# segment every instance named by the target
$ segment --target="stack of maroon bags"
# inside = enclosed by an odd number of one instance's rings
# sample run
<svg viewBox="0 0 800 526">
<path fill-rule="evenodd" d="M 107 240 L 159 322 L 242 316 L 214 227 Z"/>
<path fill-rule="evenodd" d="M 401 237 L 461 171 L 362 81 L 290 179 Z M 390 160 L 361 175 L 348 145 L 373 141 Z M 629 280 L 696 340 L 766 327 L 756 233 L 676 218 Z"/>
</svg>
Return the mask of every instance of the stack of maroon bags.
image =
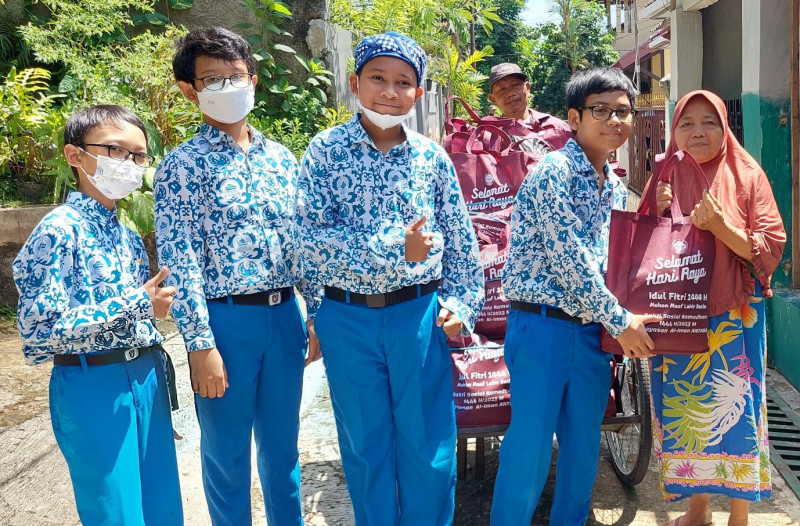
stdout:
<svg viewBox="0 0 800 526">
<path fill-rule="evenodd" d="M 486 284 L 486 301 L 471 337 L 456 336 L 448 339 L 454 363 L 453 374 L 457 424 L 458 428 L 504 425 L 510 422 L 509 375 L 502 356 L 509 302 L 501 289 L 502 269 L 509 256 L 510 224 L 513 201 L 525 177 L 546 152 L 563 146 L 561 134 L 553 129 L 502 117 L 480 117 L 459 97 L 450 97 L 461 102 L 472 120 L 451 118 L 447 105 L 446 135 L 444 146 L 452 159 L 479 243 Z M 534 141 L 536 146 L 533 150 L 521 148 L 521 141 Z"/>
</svg>

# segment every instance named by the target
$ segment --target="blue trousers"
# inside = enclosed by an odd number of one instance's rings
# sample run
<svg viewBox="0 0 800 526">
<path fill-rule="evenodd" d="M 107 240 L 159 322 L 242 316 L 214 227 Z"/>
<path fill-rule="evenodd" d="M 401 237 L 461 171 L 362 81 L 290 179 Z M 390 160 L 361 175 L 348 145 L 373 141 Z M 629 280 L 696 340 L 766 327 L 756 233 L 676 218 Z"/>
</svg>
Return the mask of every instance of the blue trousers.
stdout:
<svg viewBox="0 0 800 526">
<path fill-rule="evenodd" d="M 599 349 L 600 324 L 581 324 L 510 309 L 505 344 L 505 359 L 509 370 L 512 411 L 511 422 L 500 448 L 500 463 L 495 485 L 491 517 L 491 526 L 529 526 L 548 474 L 552 452 L 552 438 L 555 431 L 558 441 L 558 453 L 555 494 L 550 516 L 550 526 L 574 526 L 584 524 L 588 518 L 592 489 L 597 472 L 601 426 L 609 394 L 609 355 Z"/>
<path fill-rule="evenodd" d="M 267 521 L 270 526 L 295 526 L 303 524 L 300 493 L 300 472 L 298 447 L 299 413 L 307 336 L 305 326 L 295 297 L 276 306 L 248 305 L 208 302 L 210 325 L 225 365 L 230 386 L 222 398 L 206 398 L 195 395 L 195 401 L 201 433 L 201 454 L 204 489 L 212 522 L 216 526 L 227 525 L 238 526 L 251 524 L 251 439 L 255 437 L 258 471 L 265 503 Z"/>
<path fill-rule="evenodd" d="M 182 503 L 164 367 L 164 356 L 159 352 L 150 352 L 130 362 L 95 366 L 54 365 L 49 387 L 51 420 L 56 439 L 69 467 L 79 516 L 84 526 L 106 526 L 183 525 Z"/>
<path fill-rule="evenodd" d="M 443 330 L 435 326 L 439 309 L 437 295 L 433 293 L 413 300 L 382 308 L 376 308 L 324 299 L 316 318 L 315 326 L 320 342 L 329 383 L 344 471 L 357 526 L 442 526 L 452 524 L 454 508 L 456 432 L 450 355 Z"/>
</svg>

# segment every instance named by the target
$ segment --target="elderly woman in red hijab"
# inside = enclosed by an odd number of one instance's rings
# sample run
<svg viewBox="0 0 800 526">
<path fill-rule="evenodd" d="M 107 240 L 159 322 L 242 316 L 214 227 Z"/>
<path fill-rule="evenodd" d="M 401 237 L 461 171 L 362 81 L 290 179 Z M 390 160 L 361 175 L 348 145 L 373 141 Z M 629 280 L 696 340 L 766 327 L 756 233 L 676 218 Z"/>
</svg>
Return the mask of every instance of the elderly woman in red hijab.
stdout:
<svg viewBox="0 0 800 526">
<path fill-rule="evenodd" d="M 778 265 L 787 238 L 768 179 L 756 161 L 743 149 L 728 126 L 726 107 L 721 99 L 709 91 L 694 91 L 681 98 L 675 109 L 667 158 L 679 149 L 689 152 L 702 167 L 706 185 L 660 183 L 657 189 L 659 214 L 671 206 L 674 191 L 695 227 L 712 232 L 717 243 L 709 299 L 709 351 L 694 355 L 658 355 L 651 360 L 655 452 L 660 465 L 660 485 L 667 501 L 689 497 L 688 511 L 667 526 L 706 526 L 712 523 L 709 493 L 722 494 L 730 498 L 729 526 L 748 525 L 748 502 L 771 496 L 771 480 L 767 432 L 765 383 L 766 343 L 764 297 L 771 297 L 770 278 Z"/>
</svg>

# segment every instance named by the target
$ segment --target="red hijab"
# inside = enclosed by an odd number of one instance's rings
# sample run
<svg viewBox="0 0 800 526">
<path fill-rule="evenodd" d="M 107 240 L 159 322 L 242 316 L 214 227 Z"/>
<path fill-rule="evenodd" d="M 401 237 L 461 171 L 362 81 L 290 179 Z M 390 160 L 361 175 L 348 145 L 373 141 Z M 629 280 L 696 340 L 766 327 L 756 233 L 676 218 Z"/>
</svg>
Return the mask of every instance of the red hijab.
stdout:
<svg viewBox="0 0 800 526">
<path fill-rule="evenodd" d="M 786 239 L 784 227 L 766 174 L 752 157 L 738 142 L 728 125 L 725 103 L 716 95 L 708 91 L 699 90 L 688 93 L 677 103 L 672 121 L 672 135 L 665 154 L 666 159 L 679 150 L 675 141 L 675 129 L 687 104 L 696 97 L 703 97 L 714 107 L 724 130 L 723 143 L 719 153 L 715 158 L 700 165 L 711 193 L 720 202 L 726 222 L 744 231 L 752 244 L 753 259 L 750 263 L 738 256 L 717 238 L 716 243 L 716 256 L 712 274 L 709 298 L 709 315 L 714 316 L 743 305 L 755 289 L 755 276 L 760 281 L 764 297 L 773 296 L 770 286 L 771 276 L 779 264 Z M 684 214 L 688 214 L 702 198 L 702 185 L 676 184 L 673 188 Z M 646 212 L 648 207 L 644 200 L 639 212 Z M 656 165 L 655 173 L 660 173 L 660 166 Z"/>
</svg>

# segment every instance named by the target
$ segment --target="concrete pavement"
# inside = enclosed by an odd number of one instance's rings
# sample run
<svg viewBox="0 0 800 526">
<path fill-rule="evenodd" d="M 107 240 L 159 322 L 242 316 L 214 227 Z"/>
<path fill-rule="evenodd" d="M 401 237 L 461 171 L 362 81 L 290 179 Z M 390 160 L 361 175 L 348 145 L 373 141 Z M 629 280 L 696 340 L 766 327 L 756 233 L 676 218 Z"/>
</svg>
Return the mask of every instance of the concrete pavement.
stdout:
<svg viewBox="0 0 800 526">
<path fill-rule="evenodd" d="M 79 524 L 76 513 L 66 466 L 52 436 L 48 415 L 47 411 L 34 418 L 0 433 L 0 523 L 9 526 L 35 525 L 39 526 Z M 319 361 L 306 369 L 301 415 L 300 444 L 302 472 L 302 491 L 306 524 L 313 526 L 352 526 L 353 519 L 340 462 L 333 417 L 322 365 Z M 685 508 L 684 504 L 664 504 L 657 486 L 655 469 L 652 465 L 645 481 L 634 489 L 625 489 L 614 476 L 605 443 L 600 453 L 601 462 L 593 497 L 593 508 L 588 525 L 657 525 L 679 516 Z M 178 457 L 186 524 L 192 526 L 210 525 L 200 477 L 199 432 L 194 412 L 186 355 L 181 337 L 173 332 L 164 344 L 175 363 L 181 409 L 173 414 L 175 428 L 184 438 L 177 443 Z M 474 470 L 469 466 L 466 480 L 458 482 L 455 526 L 487 526 L 497 463 L 498 440 L 487 440 L 486 475 L 485 480 L 474 480 Z M 774 499 L 752 505 L 751 526 L 800 525 L 800 502 L 773 468 Z M 253 463 L 252 488 L 253 524 L 264 524 L 264 506 Z M 552 472 L 532 525 L 546 524 L 553 490 Z M 770 381 L 773 386 L 780 386 L 792 407 L 800 408 L 800 397 L 779 375 L 771 374 Z M 714 499 L 715 523 L 722 526 L 727 522 L 724 499 Z"/>
</svg>

